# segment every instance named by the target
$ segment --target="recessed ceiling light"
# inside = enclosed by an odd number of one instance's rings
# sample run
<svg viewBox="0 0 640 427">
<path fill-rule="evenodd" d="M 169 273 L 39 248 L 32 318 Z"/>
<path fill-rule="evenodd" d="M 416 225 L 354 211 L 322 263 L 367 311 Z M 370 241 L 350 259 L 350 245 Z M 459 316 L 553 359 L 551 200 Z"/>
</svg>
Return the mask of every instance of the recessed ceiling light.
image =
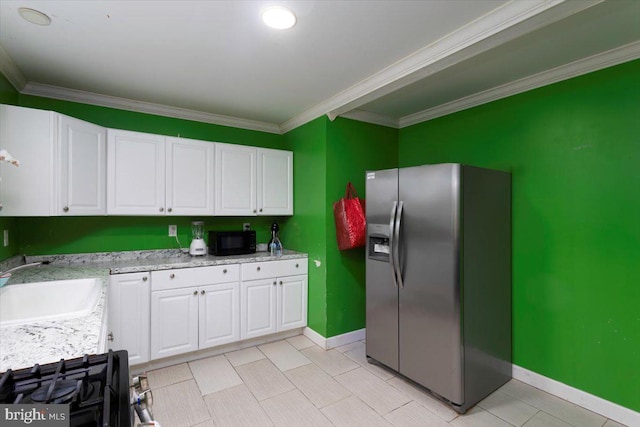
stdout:
<svg viewBox="0 0 640 427">
<path fill-rule="evenodd" d="M 284 7 L 280 6 L 274 6 L 266 9 L 262 12 L 262 19 L 264 23 L 268 26 L 272 28 L 279 29 L 288 29 L 293 27 L 296 23 L 296 17 L 294 13 L 290 10 Z"/>
<path fill-rule="evenodd" d="M 50 25 L 51 21 L 50 17 L 43 13 L 37 10 L 29 8 L 23 7 L 19 7 L 18 11 L 22 18 L 31 23 L 39 25 L 46 26 Z"/>
</svg>

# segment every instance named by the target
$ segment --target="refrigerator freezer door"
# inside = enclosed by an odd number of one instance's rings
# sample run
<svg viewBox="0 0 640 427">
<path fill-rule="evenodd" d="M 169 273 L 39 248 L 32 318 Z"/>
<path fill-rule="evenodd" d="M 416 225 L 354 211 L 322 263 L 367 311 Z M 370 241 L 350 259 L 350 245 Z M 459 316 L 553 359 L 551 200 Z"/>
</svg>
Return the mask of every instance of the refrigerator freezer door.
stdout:
<svg viewBox="0 0 640 427">
<path fill-rule="evenodd" d="M 390 245 L 392 239 L 391 228 L 395 216 L 392 212 L 392 207 L 397 200 L 398 190 L 398 169 L 371 172 L 367 172 L 366 187 L 367 245 L 366 274 L 366 352 L 368 356 L 393 369 L 398 370 L 398 287 L 394 280 L 392 265 L 392 251 Z"/>
<path fill-rule="evenodd" d="M 400 249 L 400 266 L 403 276 L 404 287 L 399 290 L 399 372 L 455 404 L 462 404 L 464 399 L 463 389 L 461 319 L 461 289 L 459 279 L 459 224 L 460 164 L 440 164 L 399 169 L 399 201 L 403 202 L 402 224 L 398 245 Z M 369 340 L 367 323 L 367 346 Z M 367 272 L 367 284 L 370 279 Z"/>
</svg>

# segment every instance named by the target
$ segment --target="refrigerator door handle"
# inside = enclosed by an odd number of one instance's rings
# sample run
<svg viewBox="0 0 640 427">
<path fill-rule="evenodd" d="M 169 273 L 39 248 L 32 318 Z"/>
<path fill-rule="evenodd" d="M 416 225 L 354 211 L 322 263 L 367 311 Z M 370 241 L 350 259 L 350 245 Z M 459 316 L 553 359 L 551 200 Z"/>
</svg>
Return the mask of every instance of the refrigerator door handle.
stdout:
<svg viewBox="0 0 640 427">
<path fill-rule="evenodd" d="M 394 261 L 395 271 L 396 269 L 395 275 L 400 288 L 404 288 L 402 276 L 400 257 L 400 236 L 401 224 L 403 208 L 403 201 L 400 201 L 397 210 L 395 223 L 394 238 L 395 247 L 393 250 Z"/>
<path fill-rule="evenodd" d="M 393 279 L 393 284 L 396 289 L 398 287 L 398 283 L 396 275 L 395 257 L 394 242 L 394 238 L 393 233 L 395 228 L 396 220 L 396 216 L 398 204 L 397 201 L 394 201 L 390 216 L 389 231 L 389 248 L 390 252 L 389 257 Z"/>
</svg>

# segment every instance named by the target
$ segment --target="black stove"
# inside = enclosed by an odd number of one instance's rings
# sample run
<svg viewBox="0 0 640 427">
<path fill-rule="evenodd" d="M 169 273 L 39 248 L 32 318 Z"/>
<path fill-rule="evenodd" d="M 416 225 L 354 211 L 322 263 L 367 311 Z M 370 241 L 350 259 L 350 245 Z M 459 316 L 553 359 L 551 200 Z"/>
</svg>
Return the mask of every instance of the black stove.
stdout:
<svg viewBox="0 0 640 427">
<path fill-rule="evenodd" d="M 0 403 L 7 404 L 69 404 L 70 427 L 128 427 L 132 425 L 129 397 L 129 378 L 128 355 L 125 350 L 111 351 L 98 355 L 86 355 L 80 358 L 64 360 L 54 363 L 42 365 L 37 364 L 30 368 L 15 370 L 10 369 L 0 375 Z"/>
</svg>

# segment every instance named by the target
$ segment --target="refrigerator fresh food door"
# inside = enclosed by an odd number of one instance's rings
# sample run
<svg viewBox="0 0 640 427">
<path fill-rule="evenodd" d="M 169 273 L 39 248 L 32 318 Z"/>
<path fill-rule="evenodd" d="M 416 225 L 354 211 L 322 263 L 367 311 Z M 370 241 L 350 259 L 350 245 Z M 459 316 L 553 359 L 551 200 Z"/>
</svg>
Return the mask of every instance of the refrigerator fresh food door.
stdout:
<svg viewBox="0 0 640 427">
<path fill-rule="evenodd" d="M 398 183 L 398 169 L 367 172 L 366 179 L 367 252 L 366 269 L 366 355 L 393 369 L 398 370 L 398 288 L 394 275 L 392 251 L 393 237 L 391 233 L 391 228 L 394 224 L 397 207 Z"/>
<path fill-rule="evenodd" d="M 463 386 L 463 359 L 461 321 L 461 290 L 459 273 L 460 227 L 460 164 L 439 164 L 399 169 L 399 202 L 403 202 L 400 231 L 398 244 L 403 287 L 399 291 L 399 372 L 455 404 L 462 404 L 464 399 Z"/>
</svg>

